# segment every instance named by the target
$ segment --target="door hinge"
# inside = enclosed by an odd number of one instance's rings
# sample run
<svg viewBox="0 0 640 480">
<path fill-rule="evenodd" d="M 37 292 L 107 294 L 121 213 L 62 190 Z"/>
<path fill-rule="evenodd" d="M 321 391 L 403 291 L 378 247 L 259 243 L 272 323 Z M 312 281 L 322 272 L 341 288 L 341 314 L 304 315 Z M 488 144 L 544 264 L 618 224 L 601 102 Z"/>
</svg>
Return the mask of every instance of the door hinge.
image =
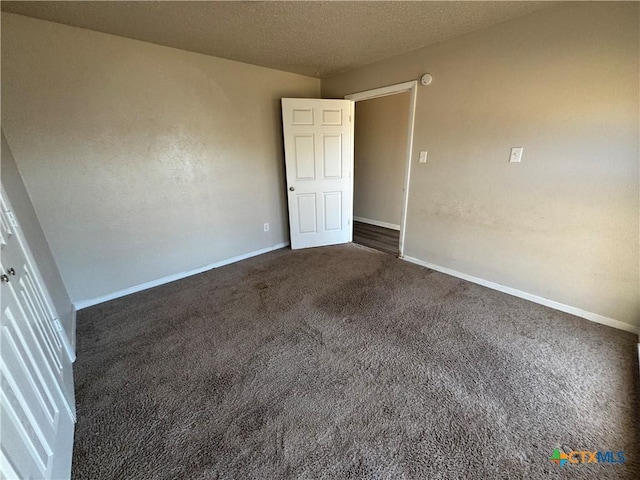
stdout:
<svg viewBox="0 0 640 480">
<path fill-rule="evenodd" d="M 353 116 L 349 115 L 349 123 L 351 123 L 352 119 L 352 117 Z"/>
<path fill-rule="evenodd" d="M 12 211 L 7 211 L 6 213 L 10 223 L 13 228 L 18 228 L 18 224 L 14 214 Z"/>
<path fill-rule="evenodd" d="M 63 331 L 63 328 L 59 320 L 58 319 L 54 319 L 52 323 L 53 323 L 53 325 L 56 330 L 56 331 L 61 332 Z"/>
</svg>

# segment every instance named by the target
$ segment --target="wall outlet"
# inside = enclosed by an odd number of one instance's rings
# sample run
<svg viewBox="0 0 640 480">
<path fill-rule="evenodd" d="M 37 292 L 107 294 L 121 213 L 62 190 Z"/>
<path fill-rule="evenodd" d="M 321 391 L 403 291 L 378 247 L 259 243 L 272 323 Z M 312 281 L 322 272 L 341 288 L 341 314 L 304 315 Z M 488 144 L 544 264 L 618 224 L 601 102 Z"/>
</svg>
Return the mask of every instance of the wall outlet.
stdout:
<svg viewBox="0 0 640 480">
<path fill-rule="evenodd" d="M 510 153 L 509 163 L 517 163 L 521 162 L 522 158 L 523 151 L 523 147 L 512 147 Z"/>
<path fill-rule="evenodd" d="M 264 223 L 264 232 L 268 232 L 269 230 L 269 223 Z"/>
<path fill-rule="evenodd" d="M 419 157 L 419 163 L 425 163 L 427 162 L 427 158 L 428 152 L 426 151 L 421 151 Z"/>
</svg>

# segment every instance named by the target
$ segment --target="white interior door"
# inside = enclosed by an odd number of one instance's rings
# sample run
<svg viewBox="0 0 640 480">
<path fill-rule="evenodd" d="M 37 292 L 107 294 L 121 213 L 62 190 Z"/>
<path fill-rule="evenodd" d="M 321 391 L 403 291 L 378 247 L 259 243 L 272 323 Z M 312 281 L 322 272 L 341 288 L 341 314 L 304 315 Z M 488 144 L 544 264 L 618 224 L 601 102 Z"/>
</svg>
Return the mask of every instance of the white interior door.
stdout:
<svg viewBox="0 0 640 480">
<path fill-rule="evenodd" d="M 0 307 L 1 313 L 0 340 L 0 478 L 39 479 L 70 478 L 75 412 L 71 356 L 67 347 L 69 343 L 59 323 L 36 266 L 3 190 L 0 234 L 1 258 Z"/>
<path fill-rule="evenodd" d="M 284 98 L 282 102 L 283 126 L 289 214 L 291 248 L 296 249 L 346 243 L 352 240 L 353 140 L 353 102 L 349 100 L 291 99 Z"/>
</svg>

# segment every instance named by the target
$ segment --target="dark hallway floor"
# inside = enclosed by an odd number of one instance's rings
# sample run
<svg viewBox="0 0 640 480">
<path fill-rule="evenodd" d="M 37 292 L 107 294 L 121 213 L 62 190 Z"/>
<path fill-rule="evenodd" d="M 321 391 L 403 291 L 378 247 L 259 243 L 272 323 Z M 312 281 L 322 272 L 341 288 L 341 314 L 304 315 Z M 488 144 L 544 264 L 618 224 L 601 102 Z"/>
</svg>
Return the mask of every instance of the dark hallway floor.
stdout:
<svg viewBox="0 0 640 480">
<path fill-rule="evenodd" d="M 354 225 L 353 242 L 365 246 L 379 250 L 397 256 L 399 252 L 399 238 L 400 232 L 396 230 L 354 221 Z"/>
</svg>

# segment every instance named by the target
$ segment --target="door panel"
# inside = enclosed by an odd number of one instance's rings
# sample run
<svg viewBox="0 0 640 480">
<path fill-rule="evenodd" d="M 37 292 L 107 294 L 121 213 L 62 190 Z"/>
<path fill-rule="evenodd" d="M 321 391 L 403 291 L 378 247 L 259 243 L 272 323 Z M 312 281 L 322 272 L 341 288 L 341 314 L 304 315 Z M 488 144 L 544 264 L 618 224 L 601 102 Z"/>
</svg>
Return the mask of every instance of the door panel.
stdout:
<svg viewBox="0 0 640 480">
<path fill-rule="evenodd" d="M 351 120 L 353 116 L 353 102 L 346 100 L 293 99 L 282 99 L 282 107 L 291 244 L 292 249 L 344 243 L 351 241 L 352 191 L 353 149 L 353 132 Z"/>
<path fill-rule="evenodd" d="M 342 223 L 342 192 L 338 191 L 339 192 L 324 192 L 324 205 L 325 227 L 326 231 L 333 230 L 340 230 Z"/>
<path fill-rule="evenodd" d="M 341 178 L 342 172 L 342 138 L 338 135 L 323 135 L 323 150 L 324 172 L 324 179 L 336 179 Z"/>
<path fill-rule="evenodd" d="M 292 125 L 313 125 L 313 109 L 300 109 L 294 108 L 292 111 L 292 118 L 293 116 Z"/>
<path fill-rule="evenodd" d="M 316 201 L 316 196 L 313 192 L 309 194 L 300 194 L 296 195 L 299 220 L 299 227 L 298 231 L 300 234 L 313 233 L 317 233 L 317 227 L 316 220 L 317 216 Z"/>
<path fill-rule="evenodd" d="M 296 180 L 315 180 L 315 158 L 314 139 L 312 135 L 295 135 L 295 150 L 294 150 L 296 169 Z"/>
</svg>

